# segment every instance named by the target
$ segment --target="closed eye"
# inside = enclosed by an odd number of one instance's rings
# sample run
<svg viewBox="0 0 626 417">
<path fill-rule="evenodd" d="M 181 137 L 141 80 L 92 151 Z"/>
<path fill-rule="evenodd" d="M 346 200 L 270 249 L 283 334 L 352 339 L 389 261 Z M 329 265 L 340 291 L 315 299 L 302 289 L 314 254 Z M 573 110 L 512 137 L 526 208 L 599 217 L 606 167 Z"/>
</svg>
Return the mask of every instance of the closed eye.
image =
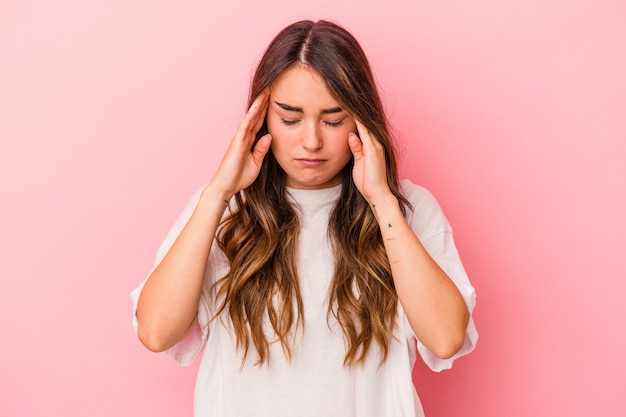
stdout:
<svg viewBox="0 0 626 417">
<path fill-rule="evenodd" d="M 281 117 L 281 121 L 284 125 L 291 126 L 296 125 L 294 124 L 298 123 L 298 120 L 289 120 L 282 118 Z"/>
<path fill-rule="evenodd" d="M 323 123 L 330 127 L 338 127 L 342 125 L 346 119 L 345 118 L 340 120 L 336 122 L 334 122 L 324 121 Z"/>
</svg>

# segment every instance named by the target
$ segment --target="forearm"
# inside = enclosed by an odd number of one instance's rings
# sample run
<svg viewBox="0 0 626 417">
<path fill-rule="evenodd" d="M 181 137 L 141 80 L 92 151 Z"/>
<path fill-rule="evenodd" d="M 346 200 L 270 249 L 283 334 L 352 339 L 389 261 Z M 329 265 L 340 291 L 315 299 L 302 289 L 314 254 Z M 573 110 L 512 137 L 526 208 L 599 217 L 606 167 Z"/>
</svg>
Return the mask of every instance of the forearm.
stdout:
<svg viewBox="0 0 626 417">
<path fill-rule="evenodd" d="M 137 312 L 139 338 L 145 346 L 154 351 L 166 350 L 182 339 L 196 322 L 197 310 L 211 246 L 218 226 L 225 209 L 228 196 L 213 190 L 209 185 L 202 193 L 199 201 L 191 217 L 164 258 L 147 279 L 138 301 Z"/>
<path fill-rule="evenodd" d="M 462 296 L 454 283 L 429 255 L 403 216 L 396 198 L 390 195 L 381 198 L 371 204 L 380 227 L 384 244 L 390 264 L 396 291 L 412 328 L 418 339 L 436 355 L 443 358 L 450 357 L 461 348 L 469 318 L 469 314 Z"/>
<path fill-rule="evenodd" d="M 199 201 L 191 217 L 164 258 L 150 275 L 143 288 L 138 303 L 137 313 L 139 338 L 149 349 L 157 351 L 166 350 L 185 337 L 197 321 L 197 313 L 210 251 L 216 232 L 229 200 L 233 194 L 249 186 L 257 177 L 266 154 L 270 150 L 271 136 L 266 134 L 257 140 L 256 135 L 264 122 L 269 98 L 269 89 L 265 89 L 256 99 L 240 123 L 221 164 L 211 182 L 203 191 Z"/>
</svg>

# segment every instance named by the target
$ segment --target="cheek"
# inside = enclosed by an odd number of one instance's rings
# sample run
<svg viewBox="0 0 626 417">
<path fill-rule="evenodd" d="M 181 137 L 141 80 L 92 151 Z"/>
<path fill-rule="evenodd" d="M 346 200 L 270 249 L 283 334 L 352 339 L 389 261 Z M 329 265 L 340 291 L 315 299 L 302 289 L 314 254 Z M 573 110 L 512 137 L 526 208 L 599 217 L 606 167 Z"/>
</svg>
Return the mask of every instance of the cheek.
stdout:
<svg viewBox="0 0 626 417">
<path fill-rule="evenodd" d="M 293 135 L 294 130 L 285 125 L 285 124 L 281 122 L 280 117 L 268 115 L 266 121 L 268 131 L 272 136 L 272 144 L 276 141 L 280 141 L 289 140 Z"/>
<path fill-rule="evenodd" d="M 349 150 L 348 138 L 350 132 L 357 132 L 356 125 L 352 122 L 352 126 L 348 125 L 341 126 L 339 129 L 336 129 L 329 133 L 327 137 L 329 142 L 335 145 L 335 148 L 339 150 L 344 149 Z"/>
<path fill-rule="evenodd" d="M 278 157 L 289 148 L 291 142 L 290 133 L 286 128 L 286 126 L 277 118 L 273 118 L 268 116 L 266 121 L 267 125 L 268 133 L 272 135 L 271 148 L 275 156 Z"/>
<path fill-rule="evenodd" d="M 358 130 L 355 122 L 352 120 L 349 122 L 345 123 L 340 127 L 334 136 L 337 143 L 341 143 L 341 147 L 349 150 L 348 138 L 350 133 L 353 132 L 358 134 Z"/>
<path fill-rule="evenodd" d="M 350 116 L 349 121 L 346 121 L 345 126 L 346 130 L 346 134 L 353 132 L 357 133 L 358 131 L 356 124 L 356 123 L 353 118 L 351 118 Z"/>
</svg>

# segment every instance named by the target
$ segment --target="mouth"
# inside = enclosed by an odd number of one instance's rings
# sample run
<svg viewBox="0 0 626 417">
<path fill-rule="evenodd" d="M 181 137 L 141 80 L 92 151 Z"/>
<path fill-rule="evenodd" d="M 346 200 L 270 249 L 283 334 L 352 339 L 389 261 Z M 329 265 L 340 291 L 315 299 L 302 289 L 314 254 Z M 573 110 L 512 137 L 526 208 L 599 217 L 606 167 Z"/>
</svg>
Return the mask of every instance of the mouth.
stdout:
<svg viewBox="0 0 626 417">
<path fill-rule="evenodd" d="M 296 161 L 305 166 L 310 167 L 318 166 L 324 163 L 325 161 L 324 159 L 312 158 L 300 158 L 296 159 Z"/>
</svg>

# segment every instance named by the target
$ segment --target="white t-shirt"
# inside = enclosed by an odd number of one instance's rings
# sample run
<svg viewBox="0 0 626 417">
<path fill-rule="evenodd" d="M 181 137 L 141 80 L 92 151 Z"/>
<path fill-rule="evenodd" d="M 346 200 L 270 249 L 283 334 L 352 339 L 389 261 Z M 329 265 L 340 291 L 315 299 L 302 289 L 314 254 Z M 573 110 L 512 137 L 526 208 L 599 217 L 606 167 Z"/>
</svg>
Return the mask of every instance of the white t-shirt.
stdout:
<svg viewBox="0 0 626 417">
<path fill-rule="evenodd" d="M 436 371 L 450 368 L 455 359 L 472 351 L 478 337 L 472 318 L 468 325 L 464 346 L 452 359 L 439 359 L 417 341 L 399 302 L 397 324 L 386 361 L 380 366 L 380 352 L 374 343 L 363 365 L 344 367 L 345 346 L 342 331 L 335 319 L 327 316 L 327 295 L 333 272 L 333 254 L 327 235 L 328 217 L 339 195 L 341 185 L 333 188 L 318 190 L 288 190 L 293 202 L 299 207 L 301 225 L 298 268 L 304 306 L 305 330 L 298 329 L 293 346 L 291 363 L 287 361 L 279 343 L 270 344 L 270 365 L 255 366 L 256 353 L 252 347 L 244 367 L 226 316 L 207 325 L 215 310 L 214 295 L 210 287 L 216 280 L 224 276 L 228 268 L 225 257 L 215 243 L 212 247 L 198 311 L 199 327 L 185 339 L 164 353 L 183 366 L 189 365 L 204 351 L 196 383 L 194 412 L 196 417 L 422 417 L 423 411 L 412 381 L 412 369 L 418 352 L 430 368 Z M 433 196 L 424 188 L 403 179 L 401 183 L 403 193 L 415 209 L 407 214 L 407 220 L 426 249 L 459 288 L 471 313 L 475 304 L 475 293 L 463 268 L 453 241 L 451 228 Z M 161 261 L 192 214 L 201 194 L 198 190 L 185 208 L 158 251 L 155 266 Z M 131 293 L 135 310 L 143 284 Z"/>
</svg>

